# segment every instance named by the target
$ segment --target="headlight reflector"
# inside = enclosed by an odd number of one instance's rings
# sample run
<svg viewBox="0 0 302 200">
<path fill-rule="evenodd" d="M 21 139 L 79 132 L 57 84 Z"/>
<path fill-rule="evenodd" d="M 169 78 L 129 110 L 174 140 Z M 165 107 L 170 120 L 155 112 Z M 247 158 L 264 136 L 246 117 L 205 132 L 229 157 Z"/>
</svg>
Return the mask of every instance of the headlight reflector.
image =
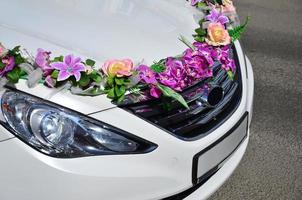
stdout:
<svg viewBox="0 0 302 200">
<path fill-rule="evenodd" d="M 80 114 L 70 110 L 23 93 L 18 91 L 7 90 L 1 97 L 1 108 L 3 121 L 0 120 L 0 123 L 12 132 L 23 141 L 41 152 L 54 157 L 69 158 L 98 155 L 103 155 L 141 153 L 149 152 L 155 149 L 157 146 L 143 139 L 137 137 L 119 129 L 104 123 Z"/>
</svg>

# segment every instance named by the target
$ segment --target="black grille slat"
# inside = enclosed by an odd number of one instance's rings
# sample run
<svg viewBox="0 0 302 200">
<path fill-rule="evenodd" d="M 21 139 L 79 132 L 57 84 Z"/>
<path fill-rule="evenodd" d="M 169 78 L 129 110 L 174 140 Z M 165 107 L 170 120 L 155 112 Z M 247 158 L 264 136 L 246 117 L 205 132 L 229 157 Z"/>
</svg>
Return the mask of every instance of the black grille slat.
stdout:
<svg viewBox="0 0 302 200">
<path fill-rule="evenodd" d="M 237 58 L 235 56 L 237 71 L 233 80 L 229 79 L 227 72 L 221 68 L 219 64 L 215 64 L 213 71 L 213 78 L 202 80 L 184 90 L 181 94 L 188 103 L 190 109 L 185 108 L 175 101 L 172 102 L 168 110 L 164 108 L 164 102 L 157 100 L 153 100 L 131 105 L 123 106 L 123 108 L 150 122 L 183 140 L 194 140 L 204 136 L 222 123 L 235 111 L 241 100 L 242 90 L 241 73 Z M 203 88 L 207 85 L 214 85 L 223 88 L 224 92 L 224 97 L 220 103 L 214 107 L 207 106 L 200 98 L 205 93 Z"/>
</svg>

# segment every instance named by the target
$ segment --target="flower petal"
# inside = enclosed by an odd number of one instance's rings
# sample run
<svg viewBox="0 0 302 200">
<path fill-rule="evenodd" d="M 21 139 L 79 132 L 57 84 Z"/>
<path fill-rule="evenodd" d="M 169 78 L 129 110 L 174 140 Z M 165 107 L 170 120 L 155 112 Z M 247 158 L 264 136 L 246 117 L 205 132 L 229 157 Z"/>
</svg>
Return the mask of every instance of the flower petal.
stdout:
<svg viewBox="0 0 302 200">
<path fill-rule="evenodd" d="M 51 67 L 53 68 L 61 71 L 62 70 L 66 70 L 68 67 L 65 63 L 61 62 L 53 62 L 55 63 L 51 63 Z"/>
<path fill-rule="evenodd" d="M 79 81 L 81 77 L 81 73 L 77 71 L 72 74 L 75 76 L 77 83 Z"/>
<path fill-rule="evenodd" d="M 66 65 L 71 66 L 74 59 L 74 57 L 71 53 L 70 55 L 65 56 L 64 61 Z"/>
<path fill-rule="evenodd" d="M 60 71 L 58 75 L 58 79 L 57 80 L 59 81 L 63 81 L 67 79 L 72 75 L 66 71 L 62 70 L 63 71 Z"/>
</svg>

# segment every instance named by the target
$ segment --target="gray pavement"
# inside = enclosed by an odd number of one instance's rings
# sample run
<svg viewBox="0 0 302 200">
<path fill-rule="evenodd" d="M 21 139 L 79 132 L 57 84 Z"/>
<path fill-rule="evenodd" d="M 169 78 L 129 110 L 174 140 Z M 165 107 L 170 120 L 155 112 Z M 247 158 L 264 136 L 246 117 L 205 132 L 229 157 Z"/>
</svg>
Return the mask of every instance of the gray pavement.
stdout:
<svg viewBox="0 0 302 200">
<path fill-rule="evenodd" d="M 245 156 L 240 165 L 232 176 L 223 186 L 210 200 L 225 200 L 229 199 L 236 200 L 254 199 L 293 200 L 302 200 L 302 0 L 237 0 L 236 2 L 239 14 L 243 18 L 249 14 L 252 18 L 247 33 L 243 36 L 242 41 L 246 53 L 249 57 L 253 65 L 255 76 L 255 95 L 254 116 L 251 131 L 250 143 Z"/>
</svg>

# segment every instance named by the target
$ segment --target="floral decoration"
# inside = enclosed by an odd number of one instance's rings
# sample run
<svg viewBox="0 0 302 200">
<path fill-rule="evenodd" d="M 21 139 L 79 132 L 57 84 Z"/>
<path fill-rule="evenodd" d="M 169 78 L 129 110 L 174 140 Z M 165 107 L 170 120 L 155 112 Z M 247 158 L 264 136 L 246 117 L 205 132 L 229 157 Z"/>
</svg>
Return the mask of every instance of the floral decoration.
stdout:
<svg viewBox="0 0 302 200">
<path fill-rule="evenodd" d="M 191 43 L 181 36 L 181 40 L 188 48 L 179 56 L 165 58 L 149 66 L 143 63 L 135 64 L 135 62 L 129 58 L 123 59 L 110 59 L 100 66 L 96 66 L 96 62 L 90 59 L 84 60 L 71 54 L 64 56 L 52 57 L 52 52 L 39 48 L 35 57 L 31 56 L 27 51 L 20 51 L 20 45 L 10 50 L 0 44 L 0 79 L 8 84 L 16 84 L 21 79 L 26 79 L 29 87 L 33 87 L 37 84 L 43 84 L 48 87 L 53 88 L 68 88 L 73 94 L 94 96 L 99 95 L 105 95 L 118 104 L 122 104 L 128 94 L 135 95 L 141 100 L 153 98 L 159 99 L 163 97 L 177 101 L 188 108 L 188 104 L 181 95 L 182 91 L 199 81 L 213 78 L 213 66 L 219 62 L 221 68 L 227 71 L 230 79 L 233 79 L 236 70 L 236 66 L 232 56 L 231 50 L 233 42 L 240 38 L 246 27 L 248 20 L 242 25 L 239 24 L 235 8 L 231 0 L 191 0 L 190 4 L 203 13 L 204 18 L 201 18 L 193 36 L 195 41 Z"/>
</svg>

